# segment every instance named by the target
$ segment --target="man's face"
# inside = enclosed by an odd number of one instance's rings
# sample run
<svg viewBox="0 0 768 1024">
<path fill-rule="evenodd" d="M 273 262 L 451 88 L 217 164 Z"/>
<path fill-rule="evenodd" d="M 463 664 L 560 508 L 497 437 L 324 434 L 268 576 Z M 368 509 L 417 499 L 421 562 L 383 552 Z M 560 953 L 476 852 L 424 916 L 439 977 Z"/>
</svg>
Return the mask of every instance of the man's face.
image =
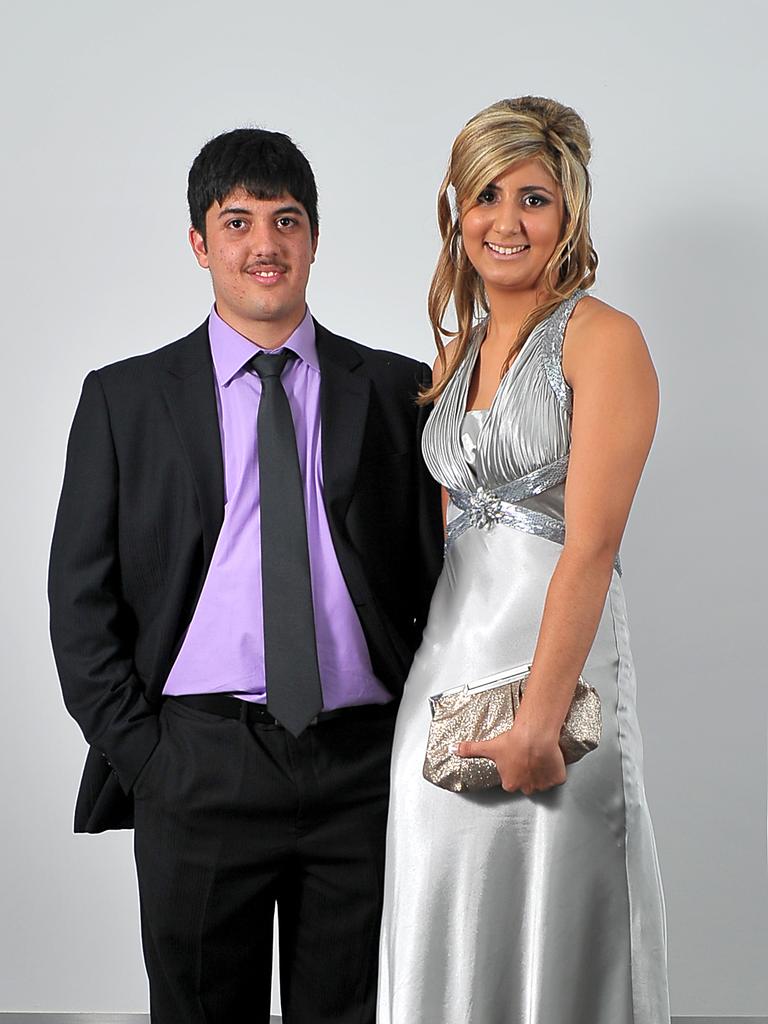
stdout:
<svg viewBox="0 0 768 1024">
<path fill-rule="evenodd" d="M 313 237 L 308 216 L 302 204 L 286 193 L 274 199 L 256 199 L 243 189 L 235 189 L 220 204 L 215 202 L 206 212 L 206 239 L 195 228 L 190 229 L 190 241 L 198 263 L 210 271 L 218 315 L 238 332 L 267 347 L 279 346 L 300 323 L 305 313 L 305 295 L 310 268 L 315 256 L 317 237 Z"/>
</svg>

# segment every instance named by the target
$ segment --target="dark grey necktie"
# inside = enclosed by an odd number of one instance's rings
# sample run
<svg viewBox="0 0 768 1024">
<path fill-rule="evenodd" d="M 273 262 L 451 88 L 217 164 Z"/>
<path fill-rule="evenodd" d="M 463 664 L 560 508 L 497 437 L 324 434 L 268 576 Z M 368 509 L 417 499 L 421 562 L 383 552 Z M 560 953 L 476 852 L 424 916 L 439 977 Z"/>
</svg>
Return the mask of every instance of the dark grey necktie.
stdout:
<svg viewBox="0 0 768 1024">
<path fill-rule="evenodd" d="M 251 360 L 252 369 L 261 377 L 262 391 L 257 419 L 261 529 L 261 556 L 267 707 L 270 713 L 296 737 L 301 733 L 322 708 L 322 694 L 318 667 L 303 486 L 291 409 L 280 378 L 287 361 L 296 357 L 289 349 L 274 355 L 260 354 Z"/>
</svg>

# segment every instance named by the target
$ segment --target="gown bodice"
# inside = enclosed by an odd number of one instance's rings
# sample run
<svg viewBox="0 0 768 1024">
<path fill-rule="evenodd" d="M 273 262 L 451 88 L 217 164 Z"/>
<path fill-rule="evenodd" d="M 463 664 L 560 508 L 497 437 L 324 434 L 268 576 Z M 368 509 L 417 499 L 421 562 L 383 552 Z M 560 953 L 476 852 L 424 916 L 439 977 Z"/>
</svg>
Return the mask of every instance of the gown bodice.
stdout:
<svg viewBox="0 0 768 1024">
<path fill-rule="evenodd" d="M 572 393 L 562 373 L 562 351 L 565 328 L 572 311 L 586 292 L 578 290 L 560 305 L 530 333 L 500 383 L 490 407 L 480 419 L 472 461 L 468 463 L 463 440 L 467 399 L 471 379 L 485 333 L 485 323 L 479 324 L 471 338 L 464 358 L 438 401 L 426 425 L 423 437 L 423 454 L 431 474 L 449 490 L 475 491 L 478 487 L 495 489 L 567 457 L 570 448 Z"/>
<path fill-rule="evenodd" d="M 485 333 L 485 322 L 478 325 L 469 342 L 466 354 L 434 408 L 423 434 L 423 454 L 431 474 L 447 489 L 450 497 L 447 540 L 449 545 L 471 527 L 489 528 L 500 522 L 562 544 L 565 536 L 564 497 L 571 438 L 572 392 L 562 373 L 563 338 L 570 314 L 586 292 L 578 290 L 532 330 L 502 378 L 489 409 L 465 412 L 470 383 Z"/>
</svg>

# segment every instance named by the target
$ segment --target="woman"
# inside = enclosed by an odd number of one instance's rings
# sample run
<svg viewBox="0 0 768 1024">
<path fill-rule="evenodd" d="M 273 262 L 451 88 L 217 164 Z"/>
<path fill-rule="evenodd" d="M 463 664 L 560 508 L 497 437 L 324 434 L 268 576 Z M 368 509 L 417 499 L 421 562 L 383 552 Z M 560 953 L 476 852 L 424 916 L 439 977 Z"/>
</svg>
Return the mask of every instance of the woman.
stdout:
<svg viewBox="0 0 768 1024">
<path fill-rule="evenodd" d="M 383 1024 L 657 1024 L 669 1020 L 663 899 L 642 779 L 642 749 L 635 711 L 635 684 L 617 551 L 654 431 L 657 413 L 657 382 L 642 335 L 633 320 L 588 294 L 598 261 L 589 236 L 589 136 L 577 113 L 551 100 L 527 97 L 497 103 L 475 116 L 457 136 L 437 204 L 443 244 L 430 294 L 430 314 L 438 346 L 433 388 L 421 397 L 436 404 L 424 434 L 424 458 L 446 490 L 447 557 L 401 706 L 394 745 L 378 1020 Z M 461 741 L 455 755 L 493 759 L 503 785 L 479 793 L 453 793 L 433 786 L 421 776 L 430 718 L 429 695 L 530 662 L 525 698 L 512 729 L 488 743 Z M 567 769 L 557 740 L 581 672 L 601 696 L 603 729 L 598 748 Z M 444 316 L 453 298 L 459 329 L 444 349 Z M 515 499 L 494 505 L 493 489 L 522 480 Z M 455 188 L 455 215 L 448 199 Z"/>
</svg>

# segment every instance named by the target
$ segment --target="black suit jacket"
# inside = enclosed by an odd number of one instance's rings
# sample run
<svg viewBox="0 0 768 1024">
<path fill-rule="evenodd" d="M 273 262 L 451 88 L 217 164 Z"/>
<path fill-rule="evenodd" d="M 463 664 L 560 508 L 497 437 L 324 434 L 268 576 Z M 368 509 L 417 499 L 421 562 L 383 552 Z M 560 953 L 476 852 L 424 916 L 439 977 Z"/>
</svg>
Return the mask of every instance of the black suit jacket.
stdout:
<svg viewBox="0 0 768 1024">
<path fill-rule="evenodd" d="M 52 545 L 49 579 L 52 642 L 66 705 L 90 744 L 75 813 L 75 830 L 93 832 L 132 825 L 131 786 L 159 739 L 157 715 L 163 687 L 197 603 L 222 523 L 224 498 L 223 470 L 214 376 L 206 322 L 188 336 L 157 351 L 111 365 L 87 375 L 70 434 L 64 480 Z M 394 695 L 399 694 L 421 634 L 441 560 L 442 542 L 438 488 L 428 475 L 420 455 L 420 439 L 427 412 L 413 403 L 419 385 L 429 381 L 428 367 L 400 355 L 373 350 L 337 336 L 316 324 L 320 368 L 324 498 L 337 557 L 367 640 L 375 673 Z"/>
</svg>

